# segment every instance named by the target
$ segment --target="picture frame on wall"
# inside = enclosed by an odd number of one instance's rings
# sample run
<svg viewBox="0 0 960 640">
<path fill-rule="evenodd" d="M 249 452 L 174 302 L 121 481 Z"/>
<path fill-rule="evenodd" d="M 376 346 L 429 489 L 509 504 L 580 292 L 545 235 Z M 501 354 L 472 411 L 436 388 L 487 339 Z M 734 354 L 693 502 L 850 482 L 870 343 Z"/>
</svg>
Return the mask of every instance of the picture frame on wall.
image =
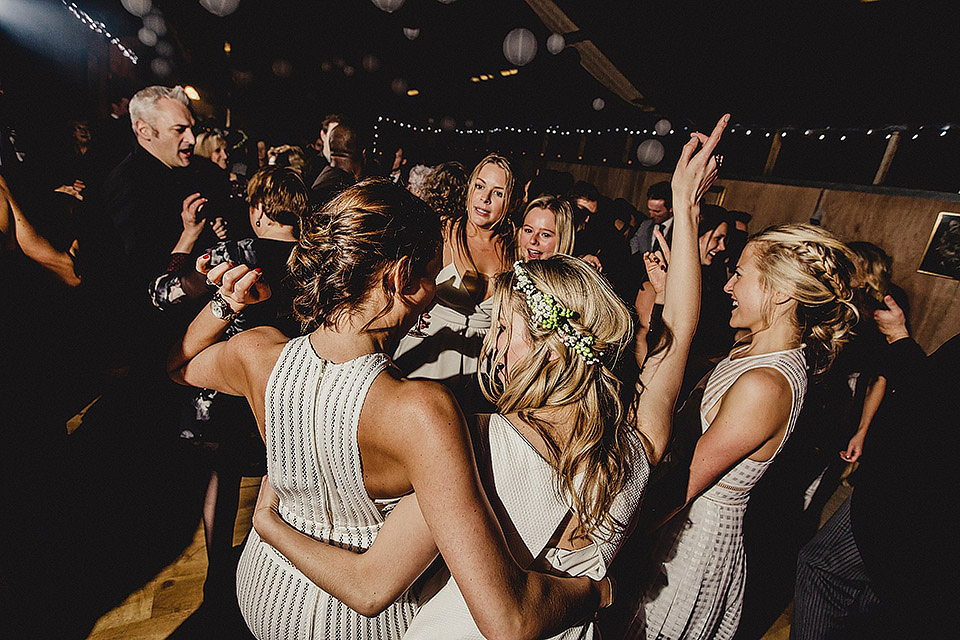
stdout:
<svg viewBox="0 0 960 640">
<path fill-rule="evenodd" d="M 938 215 L 929 238 L 917 271 L 924 274 L 960 280 L 960 213 L 942 211 Z"/>
</svg>

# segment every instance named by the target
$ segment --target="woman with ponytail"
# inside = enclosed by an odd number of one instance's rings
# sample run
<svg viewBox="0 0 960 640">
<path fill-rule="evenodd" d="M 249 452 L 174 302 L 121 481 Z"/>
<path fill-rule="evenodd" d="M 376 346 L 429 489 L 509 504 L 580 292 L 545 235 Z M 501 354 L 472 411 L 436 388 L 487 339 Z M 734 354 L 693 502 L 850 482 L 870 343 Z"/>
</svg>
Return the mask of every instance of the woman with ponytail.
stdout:
<svg viewBox="0 0 960 640">
<path fill-rule="evenodd" d="M 654 582 L 636 615 L 628 638 L 730 639 L 737 630 L 742 604 L 745 568 L 741 524 L 751 489 L 783 447 L 791 432 L 804 399 L 808 368 L 815 374 L 825 371 L 849 338 L 858 318 L 851 282 L 856 273 L 853 256 L 844 244 L 822 228 L 808 225 L 785 225 L 765 230 L 750 240 L 724 290 L 733 297 L 731 327 L 748 330 L 747 343 L 736 347 L 709 375 L 699 406 L 700 436 L 689 465 L 685 503 L 663 529 L 659 577 Z"/>
</svg>

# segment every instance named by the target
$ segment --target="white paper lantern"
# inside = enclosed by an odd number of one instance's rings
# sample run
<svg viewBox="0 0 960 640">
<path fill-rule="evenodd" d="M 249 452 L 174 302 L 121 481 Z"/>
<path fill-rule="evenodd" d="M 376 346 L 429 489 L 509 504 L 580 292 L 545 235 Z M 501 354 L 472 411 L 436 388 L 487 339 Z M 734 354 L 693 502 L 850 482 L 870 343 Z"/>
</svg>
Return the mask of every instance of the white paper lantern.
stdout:
<svg viewBox="0 0 960 640">
<path fill-rule="evenodd" d="M 565 37 L 561 34 L 555 33 L 548 37 L 546 45 L 549 52 L 554 55 L 558 54 L 566 47 Z"/>
<path fill-rule="evenodd" d="M 646 140 L 638 146 L 636 154 L 638 159 L 643 166 L 651 167 L 660 163 L 663 159 L 665 152 L 664 148 L 660 141 L 656 140 Z"/>
<path fill-rule="evenodd" d="M 536 54 L 537 50 L 537 42 L 533 33 L 529 30 L 525 28 L 516 28 L 508 33 L 503 42 L 503 52 L 505 57 L 513 64 L 517 66 L 523 66 L 532 61 Z"/>
<path fill-rule="evenodd" d="M 159 55 L 165 57 L 171 57 L 174 52 L 174 47 L 170 42 L 163 40 L 157 42 L 156 46 L 156 50 Z"/>
<path fill-rule="evenodd" d="M 448 132 L 456 130 L 456 122 L 454 118 L 450 116 L 446 116 L 441 119 L 440 127 L 443 131 Z"/>
<path fill-rule="evenodd" d="M 238 7 L 240 0 L 199 0 L 199 3 L 206 9 L 213 14 L 222 17 L 232 14 Z"/>
<path fill-rule="evenodd" d="M 402 78 L 395 78 L 391 84 L 391 88 L 396 95 L 401 95 L 405 94 L 408 88 L 408 84 L 406 80 Z"/>
<path fill-rule="evenodd" d="M 406 38 L 411 41 L 416 39 L 420 34 L 420 28 L 415 28 L 406 27 L 402 29 Z"/>
<path fill-rule="evenodd" d="M 152 10 L 152 0 L 121 0 L 121 4 L 127 11 L 136 16 L 141 17 L 145 16 Z"/>
<path fill-rule="evenodd" d="M 144 45 L 152 47 L 157 44 L 158 38 L 156 33 L 147 27 L 143 27 L 138 32 L 138 38 Z"/>
<path fill-rule="evenodd" d="M 388 13 L 392 13 L 399 9 L 404 4 L 404 0 L 371 0 L 373 4 L 383 11 Z"/>
<path fill-rule="evenodd" d="M 169 76 L 172 70 L 172 66 L 169 61 L 163 58 L 155 58 L 151 63 L 151 69 L 156 75 L 162 78 Z"/>
<path fill-rule="evenodd" d="M 598 97 L 593 101 L 592 106 L 595 111 L 601 111 L 605 106 L 605 101 L 601 98 Z"/>
<path fill-rule="evenodd" d="M 658 136 L 659 135 L 663 136 L 668 134 L 672 128 L 670 121 L 666 119 L 662 119 L 655 123 L 654 130 Z"/>
<path fill-rule="evenodd" d="M 159 36 L 164 36 L 167 32 L 167 26 L 162 16 L 156 13 L 151 13 L 143 18 L 144 27 L 149 29 Z"/>
</svg>

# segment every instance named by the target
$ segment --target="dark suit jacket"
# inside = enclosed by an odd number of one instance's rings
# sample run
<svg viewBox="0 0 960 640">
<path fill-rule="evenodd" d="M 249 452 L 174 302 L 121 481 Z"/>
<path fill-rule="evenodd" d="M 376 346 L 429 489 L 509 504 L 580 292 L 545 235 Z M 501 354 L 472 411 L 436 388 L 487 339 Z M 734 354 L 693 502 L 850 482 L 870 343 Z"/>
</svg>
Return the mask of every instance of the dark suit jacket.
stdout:
<svg viewBox="0 0 960 640">
<path fill-rule="evenodd" d="M 653 232 L 655 223 L 651 218 L 647 218 L 638 226 L 637 230 L 629 240 L 631 254 L 642 256 L 643 253 L 650 251 L 654 240 Z M 666 238 L 669 243 L 672 233 L 673 225 L 671 224 L 667 232 Z"/>
</svg>

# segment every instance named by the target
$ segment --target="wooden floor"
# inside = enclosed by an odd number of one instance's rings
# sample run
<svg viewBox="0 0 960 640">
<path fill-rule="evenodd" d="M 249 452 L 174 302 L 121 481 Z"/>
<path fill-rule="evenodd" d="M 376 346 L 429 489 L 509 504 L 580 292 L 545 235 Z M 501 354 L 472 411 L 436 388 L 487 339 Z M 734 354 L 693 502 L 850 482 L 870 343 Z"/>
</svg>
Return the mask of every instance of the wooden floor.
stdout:
<svg viewBox="0 0 960 640">
<path fill-rule="evenodd" d="M 153 640 L 167 638 L 201 605 L 203 584 L 206 572 L 206 556 L 202 523 L 197 529 L 192 542 L 174 562 L 159 573 L 149 582 L 129 595 L 125 601 L 99 619 L 88 637 L 91 640 Z M 240 545 L 250 530 L 252 515 L 260 480 L 256 478 L 244 478 L 241 488 L 240 506 L 234 532 L 234 545 Z"/>
</svg>

